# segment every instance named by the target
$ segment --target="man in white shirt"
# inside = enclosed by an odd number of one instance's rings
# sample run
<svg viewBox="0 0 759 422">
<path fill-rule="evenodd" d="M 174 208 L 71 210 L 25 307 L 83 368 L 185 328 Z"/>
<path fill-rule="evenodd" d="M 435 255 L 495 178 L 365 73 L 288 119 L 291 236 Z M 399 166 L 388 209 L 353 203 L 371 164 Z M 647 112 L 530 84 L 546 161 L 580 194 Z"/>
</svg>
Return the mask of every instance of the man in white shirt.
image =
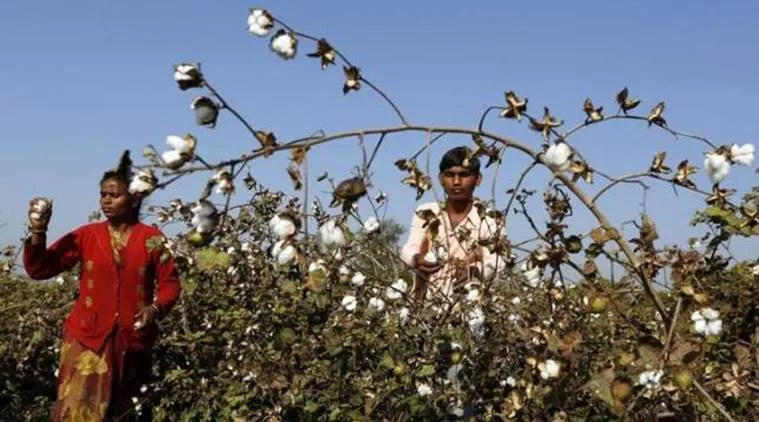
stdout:
<svg viewBox="0 0 759 422">
<path fill-rule="evenodd" d="M 474 191 L 482 179 L 479 159 L 472 156 L 470 148 L 461 146 L 447 151 L 441 159 L 439 166 L 439 181 L 446 194 L 445 202 L 425 203 L 418 207 L 412 220 L 409 236 L 401 251 L 402 260 L 416 271 L 413 293 L 417 299 L 439 295 L 451 297 L 455 289 L 473 277 L 492 276 L 497 265 L 503 265 L 503 260 L 479 243 L 495 238 L 503 230 L 492 217 L 488 216 L 484 206 L 474 196 Z"/>
</svg>

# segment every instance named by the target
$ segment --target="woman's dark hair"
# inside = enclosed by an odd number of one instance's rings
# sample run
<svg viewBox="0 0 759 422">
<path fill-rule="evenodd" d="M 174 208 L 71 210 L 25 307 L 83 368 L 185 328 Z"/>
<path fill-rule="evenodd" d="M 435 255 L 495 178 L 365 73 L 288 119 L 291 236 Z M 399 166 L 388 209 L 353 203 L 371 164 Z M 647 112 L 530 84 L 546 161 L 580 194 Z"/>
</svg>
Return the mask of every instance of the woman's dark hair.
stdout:
<svg viewBox="0 0 759 422">
<path fill-rule="evenodd" d="M 480 174 L 480 162 L 478 158 L 471 155 L 471 150 L 465 146 L 458 146 L 447 151 L 442 157 L 439 166 L 441 174 L 450 168 L 458 166 L 464 167 L 476 174 Z M 466 162 L 469 165 L 465 165 Z"/>
<path fill-rule="evenodd" d="M 118 166 L 114 169 L 109 170 L 104 173 L 101 179 L 100 184 L 101 184 L 107 180 L 114 179 L 124 183 L 128 187 L 130 183 L 132 162 L 129 150 L 125 150 L 122 155 L 119 161 Z"/>
<path fill-rule="evenodd" d="M 103 175 L 100 181 L 101 186 L 106 180 L 115 180 L 124 184 L 128 191 L 132 175 L 132 162 L 129 150 L 125 150 L 122 155 L 116 168 L 106 171 Z M 137 204 L 135 211 L 134 217 L 138 219 L 143 198 L 142 196 L 129 193 L 129 194 Z"/>
</svg>

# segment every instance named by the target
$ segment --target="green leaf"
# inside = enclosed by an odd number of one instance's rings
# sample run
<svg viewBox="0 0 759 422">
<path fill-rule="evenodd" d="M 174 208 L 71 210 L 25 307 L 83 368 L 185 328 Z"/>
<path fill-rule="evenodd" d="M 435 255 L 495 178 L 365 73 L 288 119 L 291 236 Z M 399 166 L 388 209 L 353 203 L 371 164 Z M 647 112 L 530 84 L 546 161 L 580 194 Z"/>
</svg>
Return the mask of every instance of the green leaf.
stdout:
<svg viewBox="0 0 759 422">
<path fill-rule="evenodd" d="M 218 248 L 212 247 L 205 247 L 196 252 L 196 264 L 198 269 L 202 271 L 225 270 L 229 267 L 229 255 L 218 250 Z"/>
<path fill-rule="evenodd" d="M 295 282 L 291 281 L 292 280 L 288 280 L 284 282 L 283 282 L 281 286 L 281 290 L 285 293 L 291 295 L 296 294 L 298 290 L 298 287 Z"/>
<path fill-rule="evenodd" d="M 161 235 L 156 235 L 151 237 L 146 240 L 146 246 L 149 252 L 151 253 L 164 247 L 164 237 Z"/>
<path fill-rule="evenodd" d="M 602 246 L 597 243 L 591 243 L 585 250 L 586 257 L 590 259 L 594 258 L 598 256 L 602 253 Z"/>
<path fill-rule="evenodd" d="M 417 373 L 418 378 L 419 377 L 428 377 L 434 375 L 435 371 L 435 369 L 434 365 L 430 364 L 425 364 L 420 367 L 420 368 Z"/>
<path fill-rule="evenodd" d="M 639 340 L 639 344 L 637 348 L 639 359 L 639 365 L 644 368 L 646 364 L 653 364 L 659 362 L 663 349 L 663 347 L 659 341 L 653 337 L 649 336 L 645 336 Z"/>
<path fill-rule="evenodd" d="M 321 268 L 308 272 L 307 286 L 313 291 L 321 291 L 321 290 L 326 282 L 327 276 L 326 271 Z"/>
<path fill-rule="evenodd" d="M 391 357 L 389 353 L 385 352 L 382 357 L 380 363 L 381 367 L 388 369 L 392 369 L 395 367 L 395 363 L 393 358 Z"/>
<path fill-rule="evenodd" d="M 611 384 L 615 377 L 614 371 L 611 367 L 601 372 L 593 374 L 589 382 L 584 387 L 588 392 L 603 401 L 608 406 L 611 408 L 614 402 L 611 392 Z"/>
</svg>

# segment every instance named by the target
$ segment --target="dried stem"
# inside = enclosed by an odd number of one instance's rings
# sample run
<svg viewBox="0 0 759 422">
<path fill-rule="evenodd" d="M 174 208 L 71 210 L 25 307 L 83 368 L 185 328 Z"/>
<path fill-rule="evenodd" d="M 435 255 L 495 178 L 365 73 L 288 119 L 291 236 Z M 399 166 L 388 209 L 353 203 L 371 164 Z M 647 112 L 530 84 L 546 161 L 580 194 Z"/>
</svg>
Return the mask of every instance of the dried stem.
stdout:
<svg viewBox="0 0 759 422">
<path fill-rule="evenodd" d="M 676 325 L 681 308 L 682 302 L 682 297 L 678 297 L 675 308 L 673 316 L 671 321 L 664 347 L 662 357 L 663 357 L 660 365 L 660 369 L 663 367 L 669 356 L 670 348 L 674 334 L 675 327 Z"/>
<path fill-rule="evenodd" d="M 380 95 L 393 109 L 400 119 L 403 125 L 408 126 L 409 124 L 407 120 L 403 114 L 394 102 L 380 89 L 368 80 L 363 77 L 359 78 L 367 85 Z"/>
<path fill-rule="evenodd" d="M 507 217 L 514 200 L 518 193 L 522 183 L 527 175 L 539 162 L 535 161 L 523 171 L 516 185 L 513 189 L 512 195 L 511 196 L 504 211 L 504 215 Z"/>
<path fill-rule="evenodd" d="M 595 204 L 600 197 L 609 190 L 615 186 L 620 183 L 629 182 L 634 179 L 650 175 L 650 172 L 643 172 L 630 175 L 615 179 L 608 184 L 604 187 L 592 198 L 591 202 Z M 635 180 L 642 185 L 644 190 L 648 190 L 649 186 L 639 180 Z"/>
<path fill-rule="evenodd" d="M 226 102 L 216 89 L 215 89 L 209 84 L 207 80 L 204 80 L 204 85 L 211 93 L 221 104 L 222 108 L 226 109 L 236 117 L 246 128 L 251 134 L 255 136 L 256 130 L 252 126 L 246 119 L 242 117 L 239 113 Z"/>
<path fill-rule="evenodd" d="M 404 126 L 388 127 L 338 133 L 318 138 L 311 137 L 301 142 L 293 142 L 277 146 L 267 151 L 260 149 L 235 159 L 220 162 L 215 167 L 246 162 L 273 152 L 301 147 L 309 147 L 337 140 L 355 137 L 361 134 L 366 135 L 389 133 L 416 132 L 441 132 L 474 135 L 479 135 L 501 144 L 505 147 L 513 148 L 529 156 L 534 160 L 538 160 L 538 152 L 523 143 L 485 131 L 482 132 L 466 128 L 439 126 L 405 125 Z M 648 296 L 651 298 L 664 321 L 668 323 L 670 319 L 660 298 L 654 289 L 650 279 L 640 271 L 640 262 L 630 246 L 624 238 L 620 237 L 614 240 L 631 263 L 632 267 L 638 275 Z M 609 229 L 614 228 L 605 215 L 579 187 L 564 174 L 554 173 L 555 177 L 559 179 L 589 210 L 604 228 Z M 204 169 L 191 167 L 180 171 L 186 174 Z"/>
<path fill-rule="evenodd" d="M 383 134 L 381 134 L 377 144 L 373 150 L 371 155 L 365 167 L 364 172 L 364 173 L 368 173 L 369 168 L 370 168 L 376 156 L 376 155 L 384 140 L 386 135 L 384 132 Z"/>
<path fill-rule="evenodd" d="M 693 384 L 702 396 L 713 406 L 719 411 L 725 419 L 731 422 L 736 422 L 724 408 L 721 404 L 716 401 L 704 388 L 698 381 L 694 380 Z"/>
<path fill-rule="evenodd" d="M 585 122 L 576 126 L 567 132 L 558 136 L 567 139 L 576 132 L 591 125 L 597 124 L 602 122 L 621 119 L 626 120 L 636 120 L 649 122 L 646 116 L 628 115 L 618 113 L 614 115 L 605 117 L 603 120 L 592 122 Z M 683 137 L 697 140 L 704 143 L 713 149 L 716 148 L 714 144 L 706 138 L 682 132 L 672 129 L 668 126 L 656 125 L 658 127 L 673 135 L 676 138 Z"/>
<path fill-rule="evenodd" d="M 380 89 L 370 81 L 366 79 L 363 76 L 359 79 L 381 96 L 393 109 L 401 121 L 403 125 L 408 125 L 408 121 L 397 106 L 394 101 L 392 101 L 386 93 Z M 308 34 L 296 31 L 281 20 L 275 18 L 274 20 L 285 28 L 290 32 L 297 37 L 308 39 L 315 42 L 319 42 L 319 38 L 312 36 Z M 331 44 L 332 50 L 348 67 L 353 67 L 353 64 L 348 60 L 346 56 L 333 46 Z"/>
<path fill-rule="evenodd" d="M 482 131 L 484 123 L 485 120 L 490 111 L 491 111 L 495 109 L 502 110 L 506 109 L 504 107 L 496 106 L 490 106 L 483 112 L 480 118 L 478 126 L 478 131 Z"/>
</svg>

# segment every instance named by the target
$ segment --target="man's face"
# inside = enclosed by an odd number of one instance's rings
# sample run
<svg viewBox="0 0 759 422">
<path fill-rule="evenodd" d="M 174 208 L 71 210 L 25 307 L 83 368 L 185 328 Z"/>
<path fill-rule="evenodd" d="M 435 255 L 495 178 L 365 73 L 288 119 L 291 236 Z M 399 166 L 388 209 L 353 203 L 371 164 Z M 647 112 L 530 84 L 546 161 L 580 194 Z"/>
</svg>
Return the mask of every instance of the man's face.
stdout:
<svg viewBox="0 0 759 422">
<path fill-rule="evenodd" d="M 471 199 L 474 191 L 481 179 L 481 175 L 461 166 L 455 166 L 447 169 L 439 175 L 439 180 L 447 195 L 448 200 L 457 201 L 467 201 Z"/>
</svg>

